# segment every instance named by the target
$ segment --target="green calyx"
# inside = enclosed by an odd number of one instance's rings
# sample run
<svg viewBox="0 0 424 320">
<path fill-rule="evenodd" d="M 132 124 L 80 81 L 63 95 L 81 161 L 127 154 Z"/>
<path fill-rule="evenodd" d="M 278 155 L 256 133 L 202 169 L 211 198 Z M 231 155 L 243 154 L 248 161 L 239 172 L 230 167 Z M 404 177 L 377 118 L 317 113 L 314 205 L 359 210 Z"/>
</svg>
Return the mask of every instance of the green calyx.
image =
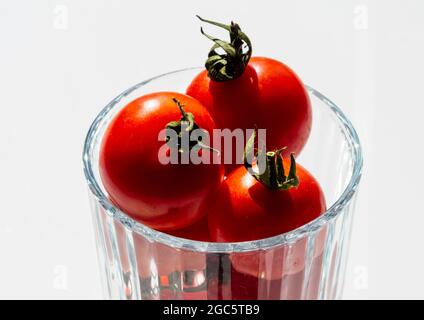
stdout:
<svg viewBox="0 0 424 320">
<path fill-rule="evenodd" d="M 171 135 L 167 135 L 166 142 L 170 147 L 174 147 L 178 148 L 178 153 L 189 152 L 192 148 L 197 147 L 214 151 L 216 150 L 204 144 L 201 140 L 201 138 L 192 141 L 190 138 L 191 132 L 197 129 L 201 129 L 194 120 L 194 116 L 192 113 L 184 111 L 184 105 L 180 101 L 173 97 L 173 102 L 177 105 L 181 112 L 181 116 L 180 120 L 176 121 L 171 121 L 166 125 L 166 129 L 174 131 L 176 135 Z M 183 146 L 182 140 L 183 134 L 187 134 L 188 144 L 187 146 Z M 171 136 L 175 136 L 176 141 L 172 140 Z"/>
<path fill-rule="evenodd" d="M 252 135 L 247 142 L 244 155 L 244 164 L 246 168 L 253 177 L 268 188 L 272 190 L 287 190 L 291 188 L 299 186 L 299 180 L 296 174 L 296 164 L 293 152 L 290 156 L 290 166 L 288 175 L 285 174 L 285 170 L 283 164 L 282 151 L 286 148 L 283 148 L 272 151 L 265 152 L 265 150 L 255 148 L 255 141 L 257 133 L 257 129 L 255 129 Z M 252 167 L 253 158 L 264 161 L 264 170 L 258 170 L 263 172 L 261 173 L 254 173 Z M 260 166 L 259 162 L 257 166 Z"/>
<path fill-rule="evenodd" d="M 205 66 L 208 72 L 208 75 L 212 80 L 220 82 L 233 80 L 241 76 L 245 69 L 249 61 L 252 54 L 252 46 L 250 40 L 241 30 L 239 24 L 232 22 L 228 25 L 204 19 L 199 16 L 196 16 L 203 22 L 208 23 L 222 28 L 228 31 L 230 35 L 230 43 L 213 37 L 205 33 L 201 27 L 201 33 L 215 43 L 210 50 L 208 56 Z M 219 49 L 224 52 L 219 53 Z"/>
</svg>

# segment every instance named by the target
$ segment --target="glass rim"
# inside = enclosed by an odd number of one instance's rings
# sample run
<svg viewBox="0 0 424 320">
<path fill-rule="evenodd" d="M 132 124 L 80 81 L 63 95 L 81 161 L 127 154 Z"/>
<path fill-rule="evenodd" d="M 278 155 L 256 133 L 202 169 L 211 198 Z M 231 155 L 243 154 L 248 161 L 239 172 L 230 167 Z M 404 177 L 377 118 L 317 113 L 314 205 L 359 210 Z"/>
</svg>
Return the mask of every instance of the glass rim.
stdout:
<svg viewBox="0 0 424 320">
<path fill-rule="evenodd" d="M 309 86 L 305 85 L 308 92 L 316 97 L 326 105 L 336 117 L 342 127 L 346 138 L 350 144 L 353 161 L 353 171 L 348 184 L 335 202 L 322 214 L 317 218 L 306 224 L 291 231 L 270 237 L 253 241 L 221 243 L 192 240 L 181 238 L 155 230 L 132 218 L 122 211 L 111 202 L 101 188 L 93 172 L 91 159 L 90 155 L 93 147 L 94 138 L 103 119 L 120 100 L 146 84 L 162 77 L 190 70 L 201 69 L 201 67 L 191 67 L 165 73 L 136 84 L 123 92 L 116 97 L 103 108 L 93 121 L 86 136 L 83 151 L 83 167 L 86 180 L 91 192 L 108 214 L 128 228 L 152 241 L 158 242 L 179 249 L 183 249 L 198 252 L 213 252 L 217 253 L 244 252 L 270 248 L 275 246 L 293 243 L 307 234 L 318 230 L 336 217 L 351 200 L 357 189 L 361 178 L 363 162 L 362 151 L 358 135 L 350 121 L 337 105 L 318 91 Z"/>
</svg>

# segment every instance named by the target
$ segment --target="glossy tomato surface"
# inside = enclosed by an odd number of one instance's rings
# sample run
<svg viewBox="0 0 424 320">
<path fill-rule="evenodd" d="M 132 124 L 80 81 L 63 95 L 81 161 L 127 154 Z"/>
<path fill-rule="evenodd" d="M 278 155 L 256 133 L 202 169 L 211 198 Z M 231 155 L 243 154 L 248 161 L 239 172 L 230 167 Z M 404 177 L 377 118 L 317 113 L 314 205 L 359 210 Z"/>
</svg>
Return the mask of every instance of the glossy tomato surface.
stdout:
<svg viewBox="0 0 424 320">
<path fill-rule="evenodd" d="M 299 154 L 306 142 L 310 133 L 312 120 L 312 112 L 308 95 L 299 77 L 286 65 L 276 60 L 263 57 L 252 57 L 242 75 L 238 79 L 222 82 L 216 82 L 209 78 L 206 70 L 199 73 L 190 84 L 186 92 L 189 95 L 199 100 L 210 112 L 218 128 L 222 129 L 227 128 L 233 130 L 239 128 L 243 130 L 252 129 L 256 126 L 260 129 L 266 129 L 267 151 L 286 146 L 285 156 L 291 153 Z M 235 144 L 231 150 L 223 150 L 224 154 L 232 151 L 233 164 L 225 166 L 227 173 L 236 168 L 235 161 L 242 163 L 243 154 L 242 150 L 236 153 Z"/>
<path fill-rule="evenodd" d="M 213 241 L 222 242 L 238 242 L 262 239 L 284 233 L 295 229 L 313 220 L 326 210 L 324 195 L 319 184 L 310 173 L 297 163 L 297 175 L 299 179 L 299 186 L 285 190 L 270 190 L 254 178 L 244 167 L 240 167 L 231 173 L 222 184 L 214 201 L 208 209 L 208 217 L 210 234 Z M 285 158 L 284 165 L 286 172 L 288 172 L 290 164 Z"/>
<path fill-rule="evenodd" d="M 204 199 L 219 185 L 223 177 L 223 169 L 221 165 L 207 164 L 162 164 L 159 160 L 159 154 L 161 147 L 169 148 L 164 141 L 159 141 L 159 132 L 164 129 L 169 122 L 181 120 L 181 112 L 173 99 L 180 101 L 184 106 L 185 111 L 193 114 L 196 124 L 210 134 L 215 127 L 214 121 L 207 110 L 195 99 L 183 94 L 172 92 L 159 92 L 143 96 L 133 101 L 123 108 L 114 118 L 105 132 L 100 151 L 100 172 L 103 183 L 112 201 L 126 213 L 149 226 L 162 231 L 173 230 L 184 228 L 200 220 L 204 214 L 199 208 Z M 201 150 L 208 153 L 214 154 L 207 150 Z"/>
</svg>

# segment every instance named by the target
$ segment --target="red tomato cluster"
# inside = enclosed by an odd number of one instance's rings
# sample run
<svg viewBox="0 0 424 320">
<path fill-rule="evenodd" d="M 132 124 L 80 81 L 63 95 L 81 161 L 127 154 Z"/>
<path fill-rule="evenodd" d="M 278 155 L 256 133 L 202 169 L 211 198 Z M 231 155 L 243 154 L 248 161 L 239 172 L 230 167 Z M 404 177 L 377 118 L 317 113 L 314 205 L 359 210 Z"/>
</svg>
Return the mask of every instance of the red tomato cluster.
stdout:
<svg viewBox="0 0 424 320">
<path fill-rule="evenodd" d="M 102 180 L 112 202 L 133 218 L 157 230 L 181 237 L 201 241 L 232 242 L 255 240 L 277 235 L 297 228 L 318 217 L 326 208 L 324 196 L 319 184 L 307 170 L 295 162 L 293 154 L 299 154 L 306 143 L 311 130 L 312 112 L 308 95 L 299 77 L 286 65 L 276 60 L 263 57 L 251 57 L 252 49 L 250 41 L 237 24 L 226 25 L 202 19 L 200 20 L 224 28 L 230 33 L 230 43 L 216 39 L 201 31 L 204 35 L 214 42 L 206 62 L 206 70 L 201 72 L 192 80 L 185 93 L 169 92 L 156 92 L 141 97 L 128 104 L 114 118 L 105 132 L 100 151 L 100 172 Z M 182 135 L 199 129 L 213 137 L 213 129 L 241 129 L 245 132 L 256 127 L 266 130 L 266 150 L 258 150 L 255 146 L 255 134 L 245 145 L 257 159 L 261 152 L 266 161 L 265 170 L 259 175 L 245 159 L 245 154 L 234 148 L 220 152 L 207 145 L 200 139 L 184 145 Z M 163 163 L 158 155 L 162 152 L 165 156 L 175 153 L 180 159 L 189 153 L 194 153 L 214 160 L 230 152 L 234 163 L 225 165 L 214 161 L 199 164 Z M 172 129 L 178 134 L 174 137 L 168 136 L 162 141 L 157 139 L 163 129 Z"/>
</svg>

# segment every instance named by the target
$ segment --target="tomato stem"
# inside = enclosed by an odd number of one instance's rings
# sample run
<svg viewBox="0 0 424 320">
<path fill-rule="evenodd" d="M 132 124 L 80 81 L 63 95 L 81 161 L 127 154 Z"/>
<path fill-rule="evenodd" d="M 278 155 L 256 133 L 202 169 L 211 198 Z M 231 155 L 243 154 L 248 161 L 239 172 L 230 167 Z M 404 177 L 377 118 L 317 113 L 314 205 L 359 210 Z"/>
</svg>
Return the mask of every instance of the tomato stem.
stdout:
<svg viewBox="0 0 424 320">
<path fill-rule="evenodd" d="M 257 133 L 257 129 L 255 128 L 252 135 L 247 142 L 244 155 L 244 164 L 246 168 L 253 177 L 268 188 L 274 190 L 287 190 L 293 187 L 297 187 L 299 183 L 299 180 L 296 174 L 296 163 L 293 152 L 290 155 L 290 167 L 288 175 L 286 176 L 283 164 L 282 152 L 285 148 L 277 149 L 273 151 L 269 151 L 265 153 L 265 167 L 262 173 L 257 173 L 253 171 L 253 157 L 260 161 L 262 154 L 265 150 L 255 148 L 255 141 Z"/>
<path fill-rule="evenodd" d="M 180 101 L 173 97 L 173 102 L 177 105 L 181 112 L 181 116 L 180 120 L 176 121 L 171 121 L 166 125 L 166 129 L 175 131 L 177 135 L 177 141 L 172 141 L 169 134 L 166 141 L 170 147 L 177 146 L 179 153 L 187 152 L 191 151 L 196 146 L 200 148 L 210 150 L 219 153 L 219 151 L 203 143 L 200 136 L 197 140 L 193 141 L 189 138 L 192 131 L 197 129 L 201 129 L 194 120 L 194 114 L 185 111 L 184 106 Z M 185 132 L 189 141 L 188 146 L 188 150 L 185 150 L 182 141 L 183 132 Z"/>
<path fill-rule="evenodd" d="M 214 43 L 209 52 L 205 65 L 208 72 L 208 76 L 213 80 L 219 82 L 233 80 L 241 76 L 245 69 L 249 61 L 252 54 L 252 47 L 250 39 L 241 30 L 240 26 L 236 23 L 232 22 L 228 25 L 213 21 L 204 19 L 197 15 L 197 18 L 203 22 L 211 24 L 227 30 L 230 35 L 230 43 L 211 36 L 204 32 L 202 26 L 200 30 L 202 34 Z M 218 51 L 219 49 L 223 50 L 223 53 Z"/>
<path fill-rule="evenodd" d="M 174 103 L 176 103 L 179 108 L 181 113 L 183 117 L 183 119 L 187 120 L 187 121 L 189 120 L 189 116 L 188 115 L 184 109 L 182 104 L 175 98 L 172 99 Z"/>
</svg>

